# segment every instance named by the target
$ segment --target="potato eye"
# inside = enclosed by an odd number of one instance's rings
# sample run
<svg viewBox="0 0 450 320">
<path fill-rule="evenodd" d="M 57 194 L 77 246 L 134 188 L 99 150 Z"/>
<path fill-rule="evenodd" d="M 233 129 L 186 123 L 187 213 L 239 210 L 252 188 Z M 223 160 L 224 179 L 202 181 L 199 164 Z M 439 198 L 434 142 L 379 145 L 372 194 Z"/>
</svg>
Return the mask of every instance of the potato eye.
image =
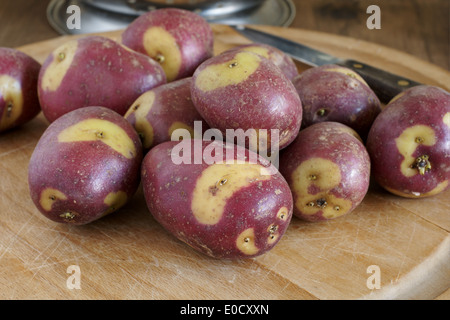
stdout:
<svg viewBox="0 0 450 320">
<path fill-rule="evenodd" d="M 321 117 L 325 116 L 327 114 L 327 110 L 322 108 L 323 109 L 319 109 L 316 114 Z"/>
<path fill-rule="evenodd" d="M 61 214 L 60 213 L 60 217 L 66 220 L 72 220 L 74 219 L 76 215 L 72 212 L 69 211 L 65 212 Z"/>
<path fill-rule="evenodd" d="M 154 57 L 154 61 L 155 60 L 159 63 L 161 64 L 162 63 L 165 61 L 165 56 L 159 53 Z"/>
<path fill-rule="evenodd" d="M 14 105 L 12 101 L 8 101 L 7 105 L 6 116 L 9 117 L 11 116 L 12 110 L 12 109 Z"/>
<path fill-rule="evenodd" d="M 424 175 L 427 172 L 431 170 L 431 164 L 427 155 L 424 155 L 417 157 L 414 162 L 411 166 L 411 168 L 414 168 L 418 170 L 420 174 L 420 175 Z"/>
</svg>

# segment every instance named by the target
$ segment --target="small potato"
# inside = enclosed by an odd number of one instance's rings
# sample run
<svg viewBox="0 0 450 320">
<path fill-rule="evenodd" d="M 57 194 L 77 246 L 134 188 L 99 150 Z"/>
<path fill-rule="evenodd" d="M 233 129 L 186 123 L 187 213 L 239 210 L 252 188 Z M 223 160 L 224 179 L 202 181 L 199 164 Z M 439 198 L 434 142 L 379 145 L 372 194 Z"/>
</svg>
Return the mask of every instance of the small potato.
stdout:
<svg viewBox="0 0 450 320">
<path fill-rule="evenodd" d="M 175 8 L 162 8 L 145 13 L 140 16 L 131 23 L 123 32 L 121 42 L 126 46 L 136 51 L 147 55 L 157 61 L 165 71 L 168 82 L 191 76 L 200 63 L 213 56 L 213 52 L 214 38 L 212 28 L 203 17 L 191 11 Z"/>
<path fill-rule="evenodd" d="M 148 91 L 140 96 L 133 104 L 125 115 L 125 118 L 131 123 L 138 133 L 141 138 L 145 152 L 146 152 L 154 146 L 162 142 L 171 140 L 172 133 L 177 129 L 187 129 L 192 137 L 194 137 L 194 121 L 201 121 L 201 132 L 196 133 L 200 137 L 209 127 L 199 114 L 192 102 L 190 90 L 191 78 L 189 77 L 165 84 Z"/>
<path fill-rule="evenodd" d="M 149 151 L 144 159 L 142 167 L 142 181 L 145 198 L 150 212 L 161 225 L 177 238 L 200 252 L 218 259 L 228 259 L 251 258 L 262 254 L 273 248 L 281 238 L 289 224 L 292 214 L 292 195 L 286 182 L 275 167 L 266 160 L 255 153 L 238 146 L 217 141 L 202 141 L 198 139 L 187 139 L 180 142 L 172 141 L 161 143 Z"/>
<path fill-rule="evenodd" d="M 336 65 L 323 65 L 323 66 L 311 68 L 306 70 L 293 79 L 293 83 L 300 97 L 303 107 L 303 117 L 302 128 L 306 128 L 312 124 L 325 121 L 340 122 L 354 129 L 361 137 L 365 141 L 369 130 L 375 118 L 381 111 L 381 104 L 378 98 L 362 77 L 350 69 Z"/>
<path fill-rule="evenodd" d="M 408 89 L 391 100 L 372 125 L 367 141 L 367 148 L 371 157 L 374 178 L 380 185 L 393 194 L 409 198 L 421 198 L 433 196 L 448 189 L 450 177 L 450 93 L 438 87 L 422 85 Z"/>
<path fill-rule="evenodd" d="M 154 60 L 142 54 L 133 51 L 108 38 L 97 36 L 86 36 L 82 38 L 69 41 L 54 50 L 47 58 L 43 64 L 39 75 L 38 90 L 42 111 L 47 119 L 52 122 L 64 114 L 76 109 L 89 106 L 103 106 L 109 108 L 123 116 L 134 101 L 143 93 L 166 82 L 164 71 Z"/>
<path fill-rule="evenodd" d="M 31 198 L 39 211 L 46 217 L 56 222 L 80 225 L 89 223 L 117 210 L 128 202 L 136 191 L 140 181 L 140 167 L 143 156 L 141 143 L 139 137 L 130 123 L 117 113 L 107 108 L 101 107 L 85 107 L 73 111 L 59 118 L 48 127 L 40 139 L 30 159 L 28 170 L 28 179 Z"/>
<path fill-rule="evenodd" d="M 316 221 L 333 219 L 352 212 L 361 202 L 368 191 L 370 179 L 370 161 L 369 156 L 358 134 L 348 126 L 335 122 L 322 122 L 309 126 L 301 131 L 295 141 L 284 150 L 280 156 L 280 171 L 286 179 L 292 191 L 294 200 L 294 209 L 293 214 L 301 219 L 308 221 Z"/>
<path fill-rule="evenodd" d="M 37 89 L 37 85 L 38 77 L 41 66 L 36 60 L 24 53 L 16 49 L 0 47 L 0 132 L 17 127 L 28 122 L 38 115 L 41 109 L 38 98 Z"/>
<path fill-rule="evenodd" d="M 198 67 L 193 76 L 191 91 L 193 103 L 203 118 L 211 128 L 216 128 L 226 135 L 227 129 L 249 131 L 250 142 L 244 145 L 252 150 L 265 151 L 270 150 L 280 150 L 293 141 L 299 131 L 302 119 L 302 103 L 293 85 L 271 61 L 253 52 L 235 50 L 223 53 L 207 60 Z M 278 139 L 274 139 L 275 133 Z"/>
<path fill-rule="evenodd" d="M 251 43 L 237 46 L 227 51 L 237 50 L 246 51 L 255 53 L 260 55 L 268 59 L 274 63 L 290 81 L 299 74 L 297 67 L 295 63 L 291 57 L 282 51 L 275 47 L 266 44 L 260 43 Z"/>
</svg>

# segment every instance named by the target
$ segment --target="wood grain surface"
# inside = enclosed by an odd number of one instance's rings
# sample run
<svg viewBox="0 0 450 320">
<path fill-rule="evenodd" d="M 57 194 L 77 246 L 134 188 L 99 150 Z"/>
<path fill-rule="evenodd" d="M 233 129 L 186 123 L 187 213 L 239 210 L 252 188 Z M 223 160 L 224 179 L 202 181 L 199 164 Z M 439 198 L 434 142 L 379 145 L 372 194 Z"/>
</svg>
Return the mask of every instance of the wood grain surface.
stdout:
<svg viewBox="0 0 450 320">
<path fill-rule="evenodd" d="M 138 191 L 132 202 L 119 211 L 86 226 L 73 226 L 54 223 L 38 213 L 29 196 L 27 180 L 27 165 L 36 143 L 48 124 L 41 115 L 30 123 L 0 136 L 0 298 L 5 299 L 289 299 L 447 299 L 450 282 L 450 191 L 425 199 L 405 199 L 387 193 L 374 184 L 360 206 L 352 213 L 331 221 L 316 223 L 305 223 L 294 217 L 285 235 L 274 249 L 262 256 L 253 259 L 234 261 L 215 260 L 198 253 L 163 230 L 151 216 L 145 205 L 142 190 Z M 450 72 L 405 53 L 375 44 L 351 38 L 304 30 L 259 26 L 258 28 L 296 40 L 338 56 L 354 58 L 428 84 L 438 85 L 450 91 Z M 226 26 L 214 25 L 216 53 L 247 41 Z M 19 48 L 42 62 L 52 49 L 71 38 L 65 36 Z M 67 282 L 71 275 L 69 266 L 79 266 L 81 289 L 71 289 Z M 371 287 L 372 268 L 379 269 L 380 288 Z M 116 39 L 121 32 L 112 32 L 104 35 Z M 307 68 L 299 64 L 299 70 Z"/>
</svg>

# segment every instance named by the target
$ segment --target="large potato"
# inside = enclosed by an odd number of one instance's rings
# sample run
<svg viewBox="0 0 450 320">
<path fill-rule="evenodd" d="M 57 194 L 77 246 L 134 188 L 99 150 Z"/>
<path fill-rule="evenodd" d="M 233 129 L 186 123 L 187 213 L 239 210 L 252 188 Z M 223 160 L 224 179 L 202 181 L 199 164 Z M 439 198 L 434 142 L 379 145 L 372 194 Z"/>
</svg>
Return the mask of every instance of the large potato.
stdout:
<svg viewBox="0 0 450 320">
<path fill-rule="evenodd" d="M 202 137 L 203 132 L 209 128 L 205 121 L 201 117 L 192 102 L 190 90 L 191 78 L 189 77 L 164 84 L 146 92 L 139 97 L 133 104 L 125 115 L 125 117 L 134 127 L 140 136 L 144 147 L 145 151 L 162 142 L 171 140 L 172 133 L 177 129 L 184 129 L 188 131 L 191 137 L 194 137 L 196 127 L 194 122 L 199 121 L 202 126 L 196 136 Z"/>
<path fill-rule="evenodd" d="M 0 50 L 0 132 L 19 126 L 31 120 L 40 112 L 40 108 L 37 91 L 37 84 L 39 72 L 41 65 L 36 60 L 24 53 L 15 49 L 2 47 Z"/>
<path fill-rule="evenodd" d="M 140 180 L 140 167 L 143 155 L 140 139 L 131 124 L 118 114 L 110 109 L 102 107 L 88 107 L 75 110 L 59 118 L 48 127 L 40 139 L 30 159 L 28 170 L 28 178 L 31 197 L 38 210 L 45 216 L 53 221 L 78 225 L 86 224 L 117 210 L 128 202 L 136 191 Z"/>
<path fill-rule="evenodd" d="M 294 200 L 294 215 L 304 220 L 315 221 L 333 219 L 352 212 L 361 202 L 368 191 L 370 179 L 370 158 L 358 134 L 348 126 L 335 122 L 321 122 L 310 126 L 302 130 L 294 142 L 282 151 L 280 158 L 280 171 L 286 179 L 292 191 Z"/>
<path fill-rule="evenodd" d="M 203 17 L 191 11 L 175 8 L 165 8 L 154 10 L 141 15 L 130 24 L 123 32 L 121 42 L 128 47 L 151 57 L 160 63 L 166 74 L 168 82 L 186 77 L 191 76 L 199 64 L 213 55 L 214 36 L 211 27 Z"/>
<path fill-rule="evenodd" d="M 450 176 L 450 93 L 438 87 L 422 85 L 408 89 L 391 100 L 374 122 L 369 134 L 367 142 L 367 148 L 371 156 L 374 179 L 384 188 L 394 194 L 405 197 L 414 198 L 421 198 L 435 195 L 448 189 Z"/>
<path fill-rule="evenodd" d="M 302 102 L 303 108 L 303 116 L 302 129 L 312 124 L 325 121 L 340 122 L 354 129 L 361 137 L 365 141 L 369 130 L 375 118 L 381 111 L 381 104 L 378 98 L 372 90 L 362 78 L 356 73 L 350 69 L 336 65 L 323 65 L 323 66 L 311 68 L 304 71 L 294 78 L 293 82 Z"/>
<path fill-rule="evenodd" d="M 150 212 L 161 225 L 176 237 L 202 253 L 216 258 L 231 259 L 255 257 L 268 251 L 276 245 L 288 227 L 292 214 L 292 195 L 286 182 L 275 167 L 266 160 L 255 153 L 231 144 L 226 145 L 218 141 L 211 142 L 192 139 L 186 139 L 181 142 L 173 141 L 165 142 L 156 146 L 148 152 L 144 159 L 142 167 L 142 181 L 145 198 Z"/>
<path fill-rule="evenodd" d="M 302 103 L 291 81 L 286 78 L 275 64 L 260 55 L 251 52 L 236 50 L 223 53 L 207 60 L 198 67 L 193 76 L 191 92 L 193 102 L 199 112 L 211 128 L 216 128 L 226 135 L 228 129 L 235 130 L 242 129 L 245 133 L 250 129 L 249 137 L 255 137 L 257 142 L 252 138 L 247 146 L 251 149 L 260 151 L 282 149 L 294 140 L 299 131 L 302 118 Z M 279 143 L 271 143 L 275 133 L 279 137 Z"/>
<path fill-rule="evenodd" d="M 39 76 L 38 91 L 42 110 L 46 118 L 51 122 L 68 112 L 82 107 L 93 106 L 103 106 L 111 109 L 122 115 L 126 113 L 130 105 L 143 93 L 166 82 L 164 71 L 154 60 L 142 54 L 133 51 L 108 38 L 97 36 L 87 36 L 82 38 L 69 41 L 56 49 L 49 55 L 43 64 Z"/>
<path fill-rule="evenodd" d="M 290 80 L 294 79 L 299 73 L 296 65 L 293 59 L 288 55 L 282 51 L 275 47 L 266 44 L 260 43 L 252 43 L 248 44 L 239 45 L 227 51 L 237 50 L 248 51 L 261 55 L 266 58 L 273 62 L 282 72 L 286 77 Z"/>
</svg>

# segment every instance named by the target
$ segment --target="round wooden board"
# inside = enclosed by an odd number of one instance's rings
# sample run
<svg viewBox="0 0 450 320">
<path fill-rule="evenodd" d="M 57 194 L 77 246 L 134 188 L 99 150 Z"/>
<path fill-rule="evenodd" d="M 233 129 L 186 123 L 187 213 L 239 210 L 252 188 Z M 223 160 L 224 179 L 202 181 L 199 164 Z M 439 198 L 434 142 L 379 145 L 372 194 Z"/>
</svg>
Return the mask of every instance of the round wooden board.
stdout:
<svg viewBox="0 0 450 320">
<path fill-rule="evenodd" d="M 140 189 L 131 203 L 119 211 L 86 226 L 75 226 L 56 224 L 40 215 L 30 199 L 27 181 L 27 165 L 36 143 L 48 124 L 41 114 L 28 124 L 0 136 L 0 267 L 0 298 L 5 299 L 349 299 L 431 299 L 444 296 L 450 285 L 450 213 L 449 191 L 428 199 L 405 199 L 392 195 L 373 185 L 361 205 L 349 215 L 330 221 L 318 223 L 305 223 L 294 217 L 285 235 L 273 250 L 255 259 L 232 261 L 215 260 L 198 253 L 163 230 L 150 215 Z M 404 53 L 359 40 L 304 30 L 263 26 L 255 26 L 341 57 L 357 59 L 426 84 L 437 85 L 450 90 L 450 72 Z M 213 25 L 217 53 L 236 45 L 249 42 L 227 26 Z M 53 49 L 68 40 L 79 36 L 64 36 L 18 48 L 42 62 Z M 81 289 L 71 288 L 72 274 L 70 266 L 79 266 Z M 120 32 L 102 34 L 117 40 L 120 36 Z M 299 64 L 299 70 L 307 68 Z"/>
</svg>

